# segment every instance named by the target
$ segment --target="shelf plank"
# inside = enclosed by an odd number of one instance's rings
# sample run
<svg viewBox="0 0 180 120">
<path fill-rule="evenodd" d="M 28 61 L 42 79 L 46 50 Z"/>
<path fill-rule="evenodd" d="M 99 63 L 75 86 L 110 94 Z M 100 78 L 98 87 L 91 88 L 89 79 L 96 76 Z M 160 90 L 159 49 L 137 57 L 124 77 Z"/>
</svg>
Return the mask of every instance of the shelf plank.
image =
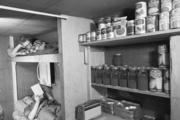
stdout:
<svg viewBox="0 0 180 120">
<path fill-rule="evenodd" d="M 170 95 L 165 93 L 159 92 L 154 92 L 146 91 L 135 89 L 128 88 L 124 87 L 116 86 L 108 85 L 104 85 L 100 84 L 92 83 L 92 86 L 99 87 L 108 88 L 118 90 L 129 92 L 142 94 L 154 96 L 166 98 L 170 98 Z"/>
<path fill-rule="evenodd" d="M 17 62 L 52 62 L 57 63 L 55 62 L 60 62 L 61 61 L 60 57 L 61 59 L 61 55 L 59 54 L 46 54 L 42 55 L 38 55 L 24 56 L 19 56 L 11 59 L 12 61 Z"/>
<path fill-rule="evenodd" d="M 172 30 L 163 31 L 159 31 L 151 33 L 147 33 L 140 35 L 125 36 L 120 38 L 106 39 L 108 40 L 95 41 L 86 43 L 82 43 L 79 45 L 86 46 L 111 46 L 122 45 L 129 44 L 144 43 L 153 42 L 165 40 L 169 40 L 167 38 L 174 35 L 180 35 L 180 29 L 170 29 Z"/>
</svg>

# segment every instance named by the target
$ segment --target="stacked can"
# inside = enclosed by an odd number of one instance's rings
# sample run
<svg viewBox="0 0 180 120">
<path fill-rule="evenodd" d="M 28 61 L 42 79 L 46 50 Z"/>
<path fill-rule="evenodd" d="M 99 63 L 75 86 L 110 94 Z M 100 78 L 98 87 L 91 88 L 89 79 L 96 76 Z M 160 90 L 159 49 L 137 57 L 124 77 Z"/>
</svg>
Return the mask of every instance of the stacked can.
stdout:
<svg viewBox="0 0 180 120">
<path fill-rule="evenodd" d="M 99 18 L 97 22 L 98 26 L 98 30 L 96 32 L 96 39 L 98 40 L 102 40 L 102 34 L 101 34 L 103 29 L 107 28 L 106 27 L 106 25 L 104 21 L 104 18 Z"/>
<path fill-rule="evenodd" d="M 135 28 L 134 20 L 131 20 L 127 21 L 127 35 L 134 35 L 135 33 L 134 26 Z"/>
<path fill-rule="evenodd" d="M 149 75 L 150 73 L 150 78 L 149 87 L 150 91 L 156 91 L 161 92 L 162 90 L 162 82 L 163 84 L 162 71 L 160 69 L 156 68 L 152 68 L 151 67 L 150 71 Z"/>
<path fill-rule="evenodd" d="M 155 15 L 159 14 L 159 10 L 160 12 L 159 8 L 160 2 L 159 0 L 149 0 L 148 5 L 148 15 Z"/>
<path fill-rule="evenodd" d="M 139 2 L 137 3 L 136 3 L 135 18 L 136 16 L 135 23 L 135 34 L 142 34 L 146 33 L 146 22 L 145 17 L 147 17 L 147 3 L 145 2 Z"/>
<path fill-rule="evenodd" d="M 127 34 L 127 28 L 126 23 L 127 25 L 127 19 L 126 21 L 127 17 L 127 16 L 123 17 L 119 17 L 119 19 L 116 19 L 118 20 L 113 22 L 114 33 L 115 37 L 120 37 L 128 35 Z"/>
<path fill-rule="evenodd" d="M 172 0 L 161 0 L 161 12 L 170 12 L 172 9 Z"/>
<path fill-rule="evenodd" d="M 172 7 L 173 5 L 172 10 L 170 16 L 170 27 L 171 29 L 180 28 L 180 1 L 178 0 L 173 0 Z"/>
<path fill-rule="evenodd" d="M 168 57 L 169 59 L 167 47 L 164 43 L 163 45 L 158 46 L 158 63 L 159 67 L 168 67 L 169 65 L 169 61 Z"/>
<path fill-rule="evenodd" d="M 180 28 L 180 8 L 175 8 L 177 9 L 173 9 L 171 12 L 170 19 L 170 25 L 171 29 Z"/>
<path fill-rule="evenodd" d="M 151 15 L 153 16 L 148 16 L 146 20 L 147 26 L 146 25 L 147 31 L 148 32 L 154 32 L 159 30 L 159 25 L 158 20 L 159 22 L 158 15 Z"/>
<path fill-rule="evenodd" d="M 173 0 L 173 9 L 175 9 L 180 8 L 180 1 L 178 0 Z"/>
<path fill-rule="evenodd" d="M 167 11 L 160 13 L 159 20 L 159 30 L 162 31 L 169 30 L 169 23 L 170 25 L 169 16 L 169 12 Z"/>
<path fill-rule="evenodd" d="M 114 37 L 114 32 L 112 24 L 112 18 L 110 17 L 108 17 L 105 19 L 106 25 L 107 39 L 115 38 Z"/>
</svg>

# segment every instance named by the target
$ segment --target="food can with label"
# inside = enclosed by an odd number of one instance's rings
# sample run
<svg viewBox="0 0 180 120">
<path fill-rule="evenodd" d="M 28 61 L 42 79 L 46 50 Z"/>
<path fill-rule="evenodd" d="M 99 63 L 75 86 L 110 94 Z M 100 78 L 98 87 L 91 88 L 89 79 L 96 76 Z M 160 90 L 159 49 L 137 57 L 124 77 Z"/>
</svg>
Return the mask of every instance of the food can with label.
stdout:
<svg viewBox="0 0 180 120">
<path fill-rule="evenodd" d="M 150 91 L 156 91 L 161 92 L 162 90 L 162 82 L 163 84 L 162 75 L 162 71 L 160 69 L 156 68 L 152 68 L 151 70 L 150 68 L 150 74 L 149 72 L 150 76 L 149 87 Z"/>
<path fill-rule="evenodd" d="M 164 67 L 165 68 L 162 68 L 163 82 L 163 91 L 168 94 L 170 93 L 170 73 L 168 68 Z"/>
<path fill-rule="evenodd" d="M 147 15 L 147 3 L 143 1 L 141 2 L 137 2 L 136 5 L 135 15 L 136 19 L 143 18 L 145 18 Z"/>
<path fill-rule="evenodd" d="M 172 9 L 172 0 L 161 0 L 161 12 L 170 12 Z"/>
<path fill-rule="evenodd" d="M 112 24 L 111 20 L 112 22 L 111 17 L 106 17 L 108 18 L 105 18 L 106 27 L 108 27 L 112 26 Z"/>
<path fill-rule="evenodd" d="M 135 22 L 135 34 L 138 34 L 136 35 L 141 34 L 147 33 L 146 32 L 146 19 L 144 18 L 139 18 L 141 19 L 136 19 Z"/>
<path fill-rule="evenodd" d="M 180 0 L 173 0 L 173 9 L 175 9 L 180 8 Z"/>
<path fill-rule="evenodd" d="M 83 35 L 85 34 L 79 34 L 78 37 L 78 41 L 79 43 L 83 43 L 84 42 L 84 38 Z"/>
<path fill-rule="evenodd" d="M 91 41 L 91 32 L 87 32 L 86 35 L 86 41 L 89 42 Z"/>
<path fill-rule="evenodd" d="M 169 61 L 168 56 L 169 58 L 168 53 L 167 47 L 164 43 L 163 45 L 158 46 L 158 63 L 159 67 L 167 67 L 169 65 Z"/>
<path fill-rule="evenodd" d="M 160 1 L 158 0 L 149 0 L 148 5 L 148 15 L 155 15 L 159 14 L 160 10 L 159 11 Z"/>
<path fill-rule="evenodd" d="M 104 21 L 104 18 L 99 18 L 98 21 L 97 25 L 98 23 L 98 30 L 103 30 L 101 29 L 106 28 L 106 25 Z"/>
<path fill-rule="evenodd" d="M 175 29 L 176 28 L 180 28 L 180 8 L 176 8 L 178 9 L 174 9 L 171 11 L 170 20 L 170 28 Z"/>
<path fill-rule="evenodd" d="M 130 20 L 128 21 L 127 22 L 127 35 L 134 35 L 135 33 L 135 31 L 134 28 L 135 30 L 134 26 L 135 28 L 134 20 Z"/>
<path fill-rule="evenodd" d="M 109 26 L 108 28 L 107 26 L 107 38 L 109 39 L 114 38 L 114 33 L 113 26 Z"/>
<path fill-rule="evenodd" d="M 96 33 L 97 32 L 93 31 L 91 33 L 91 41 L 95 41 L 96 39 Z"/>
<path fill-rule="evenodd" d="M 162 31 L 169 30 L 170 23 L 169 20 L 169 12 L 165 11 L 167 12 L 164 12 L 160 13 L 159 18 L 159 30 Z"/>
<path fill-rule="evenodd" d="M 146 25 L 147 31 L 148 32 L 153 32 L 158 31 L 159 27 L 158 25 L 159 23 L 158 19 L 158 15 L 153 15 L 155 16 L 148 16 L 146 19 L 146 23 L 147 27 Z"/>
<path fill-rule="evenodd" d="M 103 28 L 101 31 L 101 36 L 103 40 L 107 39 L 107 33 L 106 28 Z"/>
<path fill-rule="evenodd" d="M 101 30 L 97 30 L 96 33 L 96 40 L 99 40 L 97 41 L 102 40 Z"/>
<path fill-rule="evenodd" d="M 113 23 L 114 33 L 115 37 L 120 37 L 128 35 L 127 34 L 127 27 L 126 26 L 127 22 L 126 18 L 128 17 L 121 17 L 121 20 L 119 21 L 117 21 Z"/>
</svg>

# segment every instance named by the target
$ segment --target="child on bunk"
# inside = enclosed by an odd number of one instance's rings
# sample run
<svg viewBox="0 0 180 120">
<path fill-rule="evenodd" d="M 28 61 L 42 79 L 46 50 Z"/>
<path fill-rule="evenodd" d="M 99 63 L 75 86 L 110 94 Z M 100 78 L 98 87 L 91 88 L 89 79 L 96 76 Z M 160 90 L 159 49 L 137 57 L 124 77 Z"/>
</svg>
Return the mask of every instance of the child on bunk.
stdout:
<svg viewBox="0 0 180 120">
<path fill-rule="evenodd" d="M 16 120 L 59 120 L 61 116 L 60 111 L 60 105 L 54 98 L 51 91 L 51 88 L 46 86 L 41 85 L 42 91 L 43 89 L 44 94 L 40 95 L 36 94 L 32 97 L 27 96 L 22 99 L 17 101 L 15 105 L 15 111 L 13 113 L 13 119 Z"/>
</svg>

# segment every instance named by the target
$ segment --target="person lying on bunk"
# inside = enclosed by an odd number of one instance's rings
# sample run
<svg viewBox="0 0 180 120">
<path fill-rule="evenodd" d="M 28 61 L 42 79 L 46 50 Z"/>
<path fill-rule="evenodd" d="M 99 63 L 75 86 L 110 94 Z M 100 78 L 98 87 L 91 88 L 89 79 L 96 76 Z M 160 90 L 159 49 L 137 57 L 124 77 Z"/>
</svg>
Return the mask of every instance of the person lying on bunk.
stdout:
<svg viewBox="0 0 180 120">
<path fill-rule="evenodd" d="M 42 96 L 36 95 L 35 95 L 32 97 L 27 96 L 22 99 L 17 101 L 15 105 L 15 111 L 13 113 L 13 119 L 16 120 L 59 120 L 61 116 L 60 112 L 61 106 L 54 98 L 51 91 L 51 88 L 50 88 L 46 86 L 42 86 L 44 93 Z"/>
</svg>

